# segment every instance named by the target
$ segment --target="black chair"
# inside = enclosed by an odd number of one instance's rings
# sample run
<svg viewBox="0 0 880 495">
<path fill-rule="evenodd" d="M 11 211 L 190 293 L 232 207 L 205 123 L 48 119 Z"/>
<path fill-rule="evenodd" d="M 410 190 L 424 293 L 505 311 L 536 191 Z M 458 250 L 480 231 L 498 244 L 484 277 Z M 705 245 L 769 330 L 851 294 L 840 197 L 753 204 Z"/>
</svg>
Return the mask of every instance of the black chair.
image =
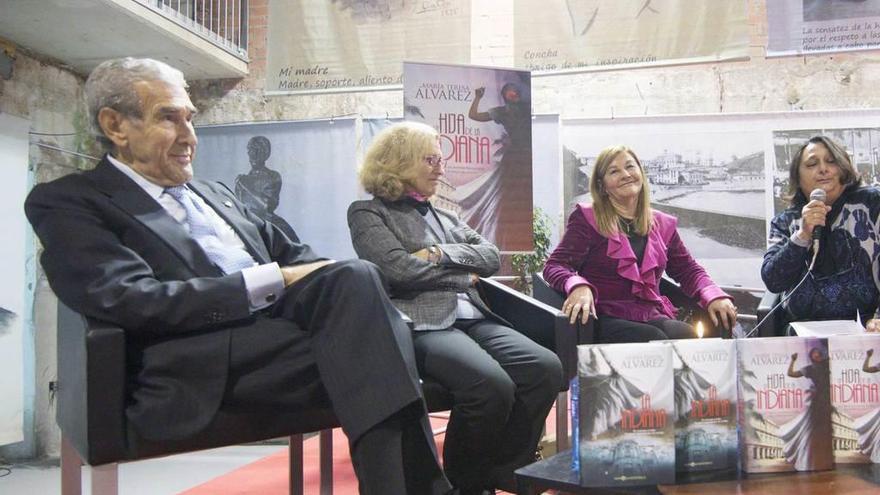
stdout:
<svg viewBox="0 0 880 495">
<path fill-rule="evenodd" d="M 303 478 L 303 434 L 320 431 L 321 495 L 332 494 L 332 429 L 339 424 L 331 409 L 304 410 L 294 413 L 220 413 L 207 429 L 186 440 L 156 443 L 140 438 L 126 421 L 125 412 L 126 353 L 125 332 L 119 327 L 83 316 L 58 303 L 58 343 L 57 421 L 61 430 L 62 495 L 81 493 L 81 465 L 92 465 L 92 493 L 105 495 L 118 493 L 118 463 L 289 436 L 290 462 L 290 494 L 301 494 Z M 561 312 L 521 294 L 495 281 L 482 279 L 479 287 L 492 309 L 513 324 L 515 328 L 550 350 L 570 348 L 556 341 Z M 422 386 L 430 412 L 449 410 L 453 399 L 446 389 L 433 381 L 425 380 Z"/>
<path fill-rule="evenodd" d="M 695 299 L 691 298 L 684 293 L 678 284 L 666 278 L 661 278 L 660 285 L 660 293 L 668 298 L 674 306 L 678 308 L 678 319 L 685 321 L 701 321 L 705 323 L 707 332 L 713 335 L 718 335 L 727 338 L 731 338 L 730 333 L 724 334 L 723 327 L 717 327 L 711 324 L 711 319 L 707 311 L 701 307 Z"/>
<path fill-rule="evenodd" d="M 678 284 L 666 278 L 661 278 L 660 285 L 660 293 L 668 298 L 678 310 L 677 318 L 684 321 L 702 321 L 706 323 L 706 330 L 711 333 L 720 335 L 723 329 L 712 325 L 708 312 L 699 306 L 698 302 L 684 293 Z M 532 275 L 533 289 L 533 294 L 536 299 L 556 308 L 561 308 L 566 296 L 548 285 L 541 272 Z M 582 332 L 584 339 L 584 344 L 592 343 L 594 339 L 595 328 L 591 319 Z M 729 338 L 729 334 L 721 336 Z"/>
<path fill-rule="evenodd" d="M 563 294 L 550 287 L 541 273 L 533 273 L 532 278 L 532 291 L 534 298 L 556 309 L 560 315 L 559 322 L 555 329 L 556 345 L 556 353 L 561 362 L 566 385 L 563 391 L 559 393 L 556 403 L 557 441 L 557 451 L 561 452 L 569 448 L 568 428 L 569 418 L 568 385 L 577 373 L 577 345 L 590 344 L 595 343 L 595 322 L 591 317 L 585 325 L 578 320 L 574 325 L 570 324 L 567 317 L 559 311 L 563 304 L 565 298 Z M 560 425 L 565 425 L 564 434 L 560 435 Z"/>
<path fill-rule="evenodd" d="M 756 322 L 760 324 L 755 332 L 760 337 L 765 337 L 784 336 L 788 325 L 788 321 L 786 317 L 785 310 L 781 308 L 777 309 L 770 314 L 773 309 L 781 300 L 781 294 L 765 291 L 760 301 L 756 311 Z"/>
</svg>

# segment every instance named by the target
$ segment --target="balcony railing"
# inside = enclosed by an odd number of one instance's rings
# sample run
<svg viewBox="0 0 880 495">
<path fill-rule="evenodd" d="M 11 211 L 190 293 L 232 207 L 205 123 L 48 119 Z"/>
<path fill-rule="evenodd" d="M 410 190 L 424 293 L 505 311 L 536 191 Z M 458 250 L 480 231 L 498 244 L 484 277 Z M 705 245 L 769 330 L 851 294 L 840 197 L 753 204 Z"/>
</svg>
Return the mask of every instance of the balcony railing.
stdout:
<svg viewBox="0 0 880 495">
<path fill-rule="evenodd" d="M 243 60 L 247 60 L 248 24 L 248 0 L 134 0 L 182 26 L 201 37 Z"/>
</svg>

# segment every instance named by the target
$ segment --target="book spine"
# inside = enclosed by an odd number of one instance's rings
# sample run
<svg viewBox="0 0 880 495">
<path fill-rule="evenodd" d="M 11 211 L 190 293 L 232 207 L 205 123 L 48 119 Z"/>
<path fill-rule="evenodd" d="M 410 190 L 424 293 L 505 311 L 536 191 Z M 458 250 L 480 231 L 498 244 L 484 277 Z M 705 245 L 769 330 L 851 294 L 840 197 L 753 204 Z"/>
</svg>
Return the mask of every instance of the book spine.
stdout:
<svg viewBox="0 0 880 495">
<path fill-rule="evenodd" d="M 577 374 L 570 382 L 570 394 L 571 400 L 570 408 L 572 431 L 571 470 L 579 474 L 580 468 L 580 446 L 579 423 L 579 382 L 580 378 Z"/>
</svg>

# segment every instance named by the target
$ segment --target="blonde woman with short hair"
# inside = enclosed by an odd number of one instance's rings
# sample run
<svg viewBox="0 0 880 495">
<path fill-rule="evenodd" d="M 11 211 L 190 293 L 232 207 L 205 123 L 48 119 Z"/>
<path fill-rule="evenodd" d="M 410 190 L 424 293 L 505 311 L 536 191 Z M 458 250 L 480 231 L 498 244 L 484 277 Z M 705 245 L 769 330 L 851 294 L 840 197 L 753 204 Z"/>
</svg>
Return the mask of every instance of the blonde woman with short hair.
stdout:
<svg viewBox="0 0 880 495">
<path fill-rule="evenodd" d="M 499 269 L 499 250 L 458 218 L 455 213 L 430 204 L 442 180 L 444 160 L 436 131 L 427 125 L 405 121 L 383 130 L 369 147 L 360 176 L 362 185 L 375 198 L 352 203 L 347 214 L 354 248 L 360 257 L 376 264 L 387 277 L 392 303 L 414 321 L 413 341 L 420 375 L 430 377 L 451 391 L 454 401 L 444 445 L 444 467 L 450 480 L 461 495 L 480 494 L 497 487 L 514 492 L 513 470 L 533 461 L 542 426 L 562 382 L 561 364 L 555 354 L 527 338 L 490 310 L 474 286 L 478 278 L 492 275 Z"/>
</svg>

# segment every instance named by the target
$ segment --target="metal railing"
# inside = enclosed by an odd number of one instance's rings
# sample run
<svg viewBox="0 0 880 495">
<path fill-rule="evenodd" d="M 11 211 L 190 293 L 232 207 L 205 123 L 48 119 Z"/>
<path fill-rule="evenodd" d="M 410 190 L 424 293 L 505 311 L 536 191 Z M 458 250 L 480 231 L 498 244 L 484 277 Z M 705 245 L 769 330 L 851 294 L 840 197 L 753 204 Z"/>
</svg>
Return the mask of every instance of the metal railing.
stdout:
<svg viewBox="0 0 880 495">
<path fill-rule="evenodd" d="M 248 25 L 248 6 L 249 0 L 133 0 L 173 21 L 230 53 L 242 59 L 247 61 Z"/>
</svg>

